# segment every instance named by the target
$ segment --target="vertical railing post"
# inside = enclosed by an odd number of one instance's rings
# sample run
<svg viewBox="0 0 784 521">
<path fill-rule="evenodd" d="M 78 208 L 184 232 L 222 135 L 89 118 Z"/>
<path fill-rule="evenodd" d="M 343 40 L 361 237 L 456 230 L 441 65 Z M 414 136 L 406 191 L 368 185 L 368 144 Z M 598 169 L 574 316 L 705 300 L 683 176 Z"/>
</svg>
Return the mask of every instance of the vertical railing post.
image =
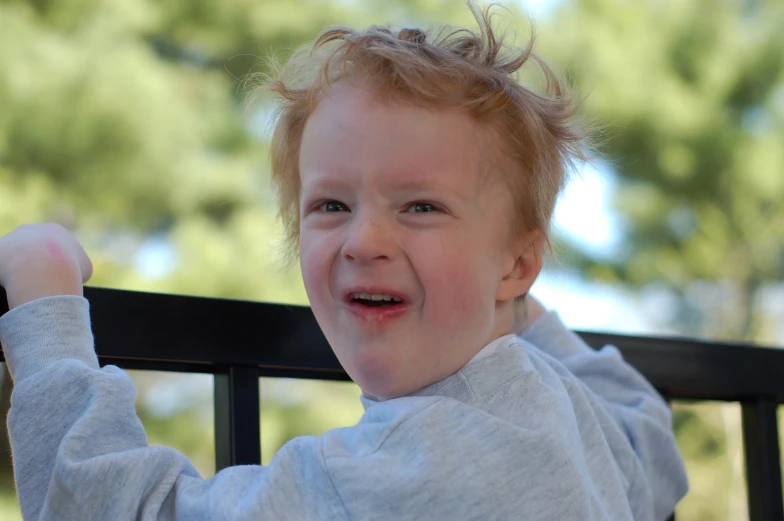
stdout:
<svg viewBox="0 0 784 521">
<path fill-rule="evenodd" d="M 667 403 L 671 410 L 672 405 L 672 401 L 670 397 L 670 393 L 669 390 L 663 389 L 657 389 L 658 393 L 659 392 L 662 397 Z M 675 521 L 675 512 L 673 512 L 667 519 L 666 521 Z"/>
<path fill-rule="evenodd" d="M 742 423 L 746 466 L 750 521 L 784 521 L 784 512 L 782 502 L 782 484 L 777 419 L 777 402 L 775 397 L 760 397 L 755 399 L 741 402 Z"/>
<path fill-rule="evenodd" d="M 254 367 L 231 367 L 225 372 L 214 374 L 214 401 L 215 415 L 214 420 L 215 438 L 216 472 L 231 465 L 261 464 L 260 435 L 259 381 L 259 369 Z"/>
</svg>

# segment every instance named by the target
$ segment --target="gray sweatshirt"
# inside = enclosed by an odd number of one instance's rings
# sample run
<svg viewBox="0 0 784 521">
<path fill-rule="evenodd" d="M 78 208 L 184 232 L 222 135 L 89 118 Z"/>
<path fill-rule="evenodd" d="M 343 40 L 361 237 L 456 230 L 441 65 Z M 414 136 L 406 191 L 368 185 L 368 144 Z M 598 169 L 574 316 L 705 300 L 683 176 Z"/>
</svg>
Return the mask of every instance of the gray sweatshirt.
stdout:
<svg viewBox="0 0 784 521">
<path fill-rule="evenodd" d="M 507 335 L 489 344 L 460 371 L 409 396 L 378 402 L 363 397 L 365 412 L 358 425 L 332 430 L 321 436 L 295 438 L 280 449 L 269 466 L 235 466 L 204 480 L 186 457 L 172 448 L 149 446 L 134 406 L 134 388 L 127 374 L 113 365 L 100 368 L 95 354 L 87 300 L 77 296 L 55 296 L 29 302 L 0 317 L 0 337 L 15 384 L 8 422 L 18 494 L 24 519 L 69 521 L 176 520 L 529 520 L 613 520 L 662 521 L 687 492 L 687 476 L 672 433 L 670 409 L 654 389 L 611 345 L 595 352 L 569 331 L 552 311 L 539 319 L 523 336 Z"/>
</svg>

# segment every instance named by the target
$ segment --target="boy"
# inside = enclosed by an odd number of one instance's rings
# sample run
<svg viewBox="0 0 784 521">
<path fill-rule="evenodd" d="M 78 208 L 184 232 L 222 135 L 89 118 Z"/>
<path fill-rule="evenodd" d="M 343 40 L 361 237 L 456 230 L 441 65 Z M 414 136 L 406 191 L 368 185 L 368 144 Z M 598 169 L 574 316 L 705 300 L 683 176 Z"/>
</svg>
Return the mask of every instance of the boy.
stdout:
<svg viewBox="0 0 784 521">
<path fill-rule="evenodd" d="M 273 171 L 291 244 L 298 247 L 306 290 L 317 320 L 344 367 L 362 389 L 365 414 L 358 425 L 288 442 L 268 467 L 243 466 L 226 469 L 205 481 L 183 455 L 164 447 L 149 447 L 134 409 L 131 379 L 116 367 L 99 368 L 93 349 L 87 301 L 80 295 L 93 269 L 83 248 L 57 225 L 24 226 L 0 239 L 0 284 L 6 287 L 11 311 L 0 319 L 0 336 L 15 383 L 9 423 L 19 499 L 25 518 L 66 520 L 413 519 L 663 520 L 687 490 L 687 481 L 671 429 L 668 406 L 644 378 L 626 364 L 612 346 L 595 353 L 527 294 L 541 268 L 550 215 L 569 159 L 579 155 L 580 136 L 572 129 L 570 103 L 556 79 L 542 63 L 553 95 L 535 96 L 509 76 L 532 56 L 530 47 L 512 57 L 494 37 L 487 13 L 475 12 L 482 34 L 461 31 L 432 37 L 416 29 L 330 30 L 317 40 L 311 53 L 298 53 L 269 87 L 284 99 L 273 143 Z"/>
</svg>

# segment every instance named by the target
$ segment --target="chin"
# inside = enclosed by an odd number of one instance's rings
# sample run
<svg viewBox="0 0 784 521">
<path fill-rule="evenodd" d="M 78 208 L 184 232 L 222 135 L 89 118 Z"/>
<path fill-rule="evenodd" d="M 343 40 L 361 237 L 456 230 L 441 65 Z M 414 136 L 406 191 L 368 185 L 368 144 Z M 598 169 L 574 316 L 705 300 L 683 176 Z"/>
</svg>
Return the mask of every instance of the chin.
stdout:
<svg viewBox="0 0 784 521">
<path fill-rule="evenodd" d="M 336 350 L 336 354 L 351 378 L 361 389 L 365 395 L 385 399 L 403 396 L 419 389 L 416 385 L 418 379 L 424 376 L 410 359 L 412 354 L 387 343 L 379 343 L 371 345 L 368 341 L 351 343 L 347 342 L 337 344 L 342 347 Z"/>
<path fill-rule="evenodd" d="M 398 386 L 395 386 L 393 380 L 386 375 L 381 375 L 377 373 L 369 374 L 363 372 L 362 374 L 355 376 L 351 374 L 352 378 L 366 396 L 372 397 L 378 399 L 387 399 L 400 396 L 405 393 L 398 393 Z"/>
<path fill-rule="evenodd" d="M 383 400 L 399 397 L 408 394 L 416 389 L 410 389 L 410 383 L 395 377 L 395 372 L 388 369 L 371 371 L 364 367 L 365 370 L 359 370 L 357 375 L 350 374 L 365 395 L 378 399 Z"/>
</svg>

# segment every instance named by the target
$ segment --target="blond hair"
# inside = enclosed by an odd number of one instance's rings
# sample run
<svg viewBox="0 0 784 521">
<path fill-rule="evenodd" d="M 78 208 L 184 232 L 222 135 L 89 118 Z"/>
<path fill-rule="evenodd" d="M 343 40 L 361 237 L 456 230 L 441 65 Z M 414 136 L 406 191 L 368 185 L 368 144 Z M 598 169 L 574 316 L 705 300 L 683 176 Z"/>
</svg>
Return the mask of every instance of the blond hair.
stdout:
<svg viewBox="0 0 784 521">
<path fill-rule="evenodd" d="M 363 32 L 343 27 L 327 29 L 311 44 L 302 47 L 259 89 L 273 92 L 280 101 L 272 141 L 272 178 L 279 196 L 279 215 L 285 228 L 288 259 L 292 261 L 297 257 L 300 221 L 299 204 L 301 185 L 299 167 L 300 146 L 308 118 L 335 82 L 355 78 L 369 83 L 375 93 L 387 100 L 397 100 L 435 108 L 459 108 L 488 125 L 501 140 L 496 154 L 505 157 L 502 168 L 516 203 L 512 231 L 518 238 L 526 231 L 539 230 L 549 248 L 549 226 L 557 196 L 565 184 L 570 168 L 576 159 L 585 160 L 585 134 L 575 123 L 576 104 L 561 81 L 547 64 L 533 53 L 534 37 L 524 49 L 507 45 L 494 32 L 491 22 L 491 6 L 482 11 L 470 0 L 467 4 L 479 25 L 479 32 L 443 25 L 435 31 L 406 28 L 395 31 L 388 27 L 372 26 Z M 531 59 L 538 64 L 546 81 L 545 93 L 538 94 L 522 85 L 517 78 L 518 71 Z"/>
</svg>

